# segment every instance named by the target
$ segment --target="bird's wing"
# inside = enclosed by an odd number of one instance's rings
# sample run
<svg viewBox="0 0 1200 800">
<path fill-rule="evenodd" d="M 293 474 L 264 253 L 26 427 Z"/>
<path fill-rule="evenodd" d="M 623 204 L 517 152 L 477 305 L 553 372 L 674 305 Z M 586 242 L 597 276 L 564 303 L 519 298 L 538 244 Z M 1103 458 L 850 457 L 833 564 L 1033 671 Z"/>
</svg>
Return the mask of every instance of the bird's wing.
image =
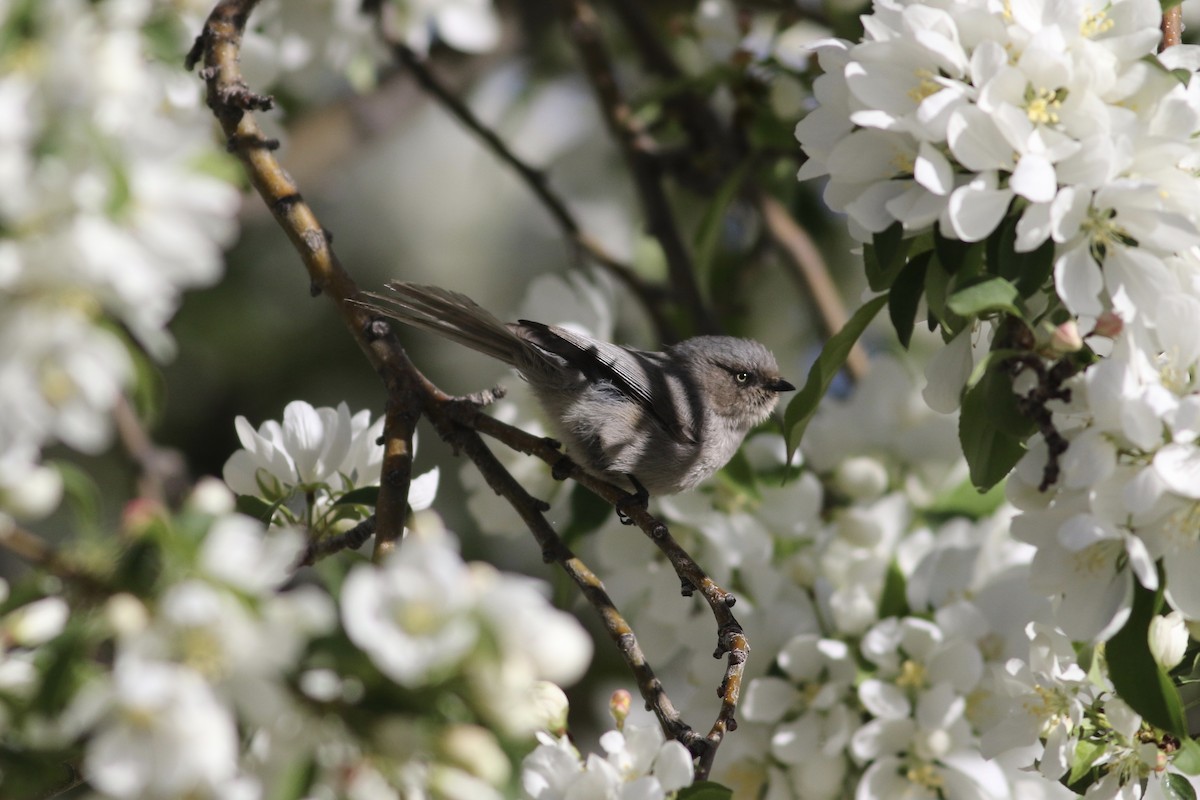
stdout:
<svg viewBox="0 0 1200 800">
<path fill-rule="evenodd" d="M 639 406 L 675 440 L 682 444 L 696 444 L 697 438 L 689 420 L 682 419 L 674 405 L 674 395 L 681 387 L 674 385 L 680 378 L 669 373 L 666 354 L 633 349 L 595 339 L 561 327 L 520 319 L 513 329 L 520 336 L 536 346 L 563 359 L 592 382 L 606 381 L 624 396 Z M 700 415 L 692 413 L 691 418 L 698 419 Z M 683 393 L 691 395 L 686 386 Z"/>
</svg>

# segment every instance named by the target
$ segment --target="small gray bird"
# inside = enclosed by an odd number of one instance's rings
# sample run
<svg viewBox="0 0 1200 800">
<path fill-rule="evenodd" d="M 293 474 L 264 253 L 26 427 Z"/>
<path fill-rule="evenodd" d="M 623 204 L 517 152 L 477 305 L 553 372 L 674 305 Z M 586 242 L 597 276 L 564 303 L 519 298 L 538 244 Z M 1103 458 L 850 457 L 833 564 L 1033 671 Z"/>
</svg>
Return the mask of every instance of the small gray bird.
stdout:
<svg viewBox="0 0 1200 800">
<path fill-rule="evenodd" d="M 701 336 L 687 339 L 660 352 L 645 351 L 594 339 L 561 327 L 525 320 L 504 324 L 463 294 L 431 286 L 392 281 L 387 286 L 392 295 L 367 293 L 375 301 L 361 304 L 380 314 L 446 337 L 516 368 L 532 389 L 572 459 L 592 474 L 618 484 L 627 477 L 641 496 L 677 493 L 691 489 L 728 463 L 750 430 L 769 417 L 782 393 L 796 388 L 782 377 L 771 351 L 757 341 L 724 336 Z"/>
</svg>

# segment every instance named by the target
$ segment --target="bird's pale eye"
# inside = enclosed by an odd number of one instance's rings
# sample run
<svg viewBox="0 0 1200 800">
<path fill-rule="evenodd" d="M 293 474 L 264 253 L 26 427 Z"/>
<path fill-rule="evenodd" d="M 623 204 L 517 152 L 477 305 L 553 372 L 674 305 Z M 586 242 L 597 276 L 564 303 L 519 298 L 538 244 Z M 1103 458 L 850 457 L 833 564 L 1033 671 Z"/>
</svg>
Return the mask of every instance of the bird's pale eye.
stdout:
<svg viewBox="0 0 1200 800">
<path fill-rule="evenodd" d="M 744 384 L 750 381 L 750 373 L 742 371 L 735 374 L 735 380 L 740 384 Z"/>
</svg>

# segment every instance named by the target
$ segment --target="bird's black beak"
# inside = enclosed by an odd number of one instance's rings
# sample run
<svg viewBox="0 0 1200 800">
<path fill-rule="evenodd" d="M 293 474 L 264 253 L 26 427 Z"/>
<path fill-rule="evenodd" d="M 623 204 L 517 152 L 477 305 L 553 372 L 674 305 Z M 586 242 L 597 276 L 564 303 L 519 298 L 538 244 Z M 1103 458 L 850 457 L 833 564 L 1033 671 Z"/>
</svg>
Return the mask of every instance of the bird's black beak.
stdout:
<svg viewBox="0 0 1200 800">
<path fill-rule="evenodd" d="M 795 391 L 796 387 L 789 382 L 781 378 L 777 378 L 762 384 L 768 389 L 777 392 L 784 392 Z"/>
</svg>

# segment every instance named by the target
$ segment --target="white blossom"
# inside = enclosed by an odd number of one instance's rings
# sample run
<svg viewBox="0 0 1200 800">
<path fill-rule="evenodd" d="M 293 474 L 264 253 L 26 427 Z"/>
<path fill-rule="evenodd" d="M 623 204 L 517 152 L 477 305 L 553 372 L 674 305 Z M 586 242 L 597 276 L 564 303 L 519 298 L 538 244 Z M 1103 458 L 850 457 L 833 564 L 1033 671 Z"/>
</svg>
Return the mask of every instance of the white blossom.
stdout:
<svg viewBox="0 0 1200 800">
<path fill-rule="evenodd" d="M 234 720 L 203 679 L 192 670 L 175 664 L 122 657 L 114 666 L 111 685 L 104 691 L 104 711 L 87 748 L 82 770 L 90 783 L 104 794 L 118 798 L 170 798 L 186 795 L 216 798 L 225 797 L 224 788 L 238 776 L 238 740 Z"/>
</svg>

